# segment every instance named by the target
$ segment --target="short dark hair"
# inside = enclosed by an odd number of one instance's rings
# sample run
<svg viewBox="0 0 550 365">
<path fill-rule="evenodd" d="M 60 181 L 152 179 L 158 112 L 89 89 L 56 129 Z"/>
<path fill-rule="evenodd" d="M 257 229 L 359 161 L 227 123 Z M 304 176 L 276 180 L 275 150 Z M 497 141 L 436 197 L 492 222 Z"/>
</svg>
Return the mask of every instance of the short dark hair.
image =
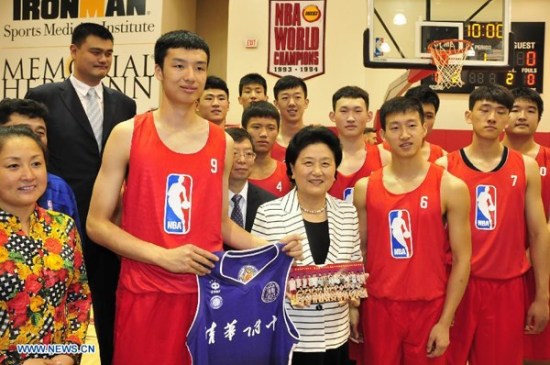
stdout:
<svg viewBox="0 0 550 365">
<path fill-rule="evenodd" d="M 257 84 L 261 85 L 264 89 L 264 93 L 267 94 L 267 82 L 265 78 L 261 75 L 257 73 L 249 73 L 244 76 L 240 79 L 239 86 L 239 96 L 242 96 L 242 92 L 245 86 L 252 84 Z"/>
<path fill-rule="evenodd" d="M 164 60 L 169 49 L 177 48 L 181 48 L 189 50 L 201 50 L 205 52 L 207 56 L 207 64 L 209 63 L 210 53 L 208 45 L 205 40 L 195 33 L 187 30 L 176 30 L 164 34 L 155 42 L 154 55 L 155 63 L 162 69 Z"/>
<path fill-rule="evenodd" d="M 254 143 L 253 143 L 251 135 L 248 133 L 246 129 L 238 127 L 229 127 L 231 128 L 226 128 L 225 130 L 231 137 L 234 141 L 234 142 L 239 143 L 244 141 L 245 140 L 249 140 L 252 146 L 253 152 L 254 150 Z"/>
<path fill-rule="evenodd" d="M 469 100 L 469 110 L 472 111 L 476 102 L 484 100 L 492 102 L 505 106 L 509 111 L 513 108 L 514 98 L 511 92 L 503 86 L 495 84 L 485 86 L 480 86 L 470 93 Z"/>
<path fill-rule="evenodd" d="M 378 131 L 374 128 L 370 127 L 366 127 L 363 132 L 363 134 L 374 133 L 375 133 Z"/>
<path fill-rule="evenodd" d="M 320 143 L 325 144 L 333 153 L 337 169 L 342 160 L 342 150 L 340 142 L 337 136 L 326 127 L 319 125 L 309 125 L 298 131 L 290 141 L 285 154 L 285 161 L 287 169 L 287 174 L 289 178 L 293 183 L 295 182 L 292 176 L 292 170 L 291 166 L 294 166 L 301 151 L 310 145 Z"/>
<path fill-rule="evenodd" d="M 279 130 L 280 122 L 280 115 L 278 110 L 273 104 L 266 101 L 258 101 L 253 103 L 243 111 L 241 122 L 242 127 L 246 129 L 249 121 L 253 118 L 270 118 L 275 120 Z"/>
<path fill-rule="evenodd" d="M 28 126 L 24 125 L 15 125 L 11 126 L 4 126 L 0 127 L 0 150 L 1 152 L 4 146 L 7 141 L 13 138 L 20 137 L 27 137 L 33 140 L 40 148 L 42 152 L 45 159 L 47 158 L 47 153 L 46 146 L 41 142 L 40 137 L 33 132 Z"/>
<path fill-rule="evenodd" d="M 29 118 L 40 118 L 45 120 L 48 114 L 48 110 L 46 106 L 42 103 L 34 100 L 28 99 L 18 99 L 4 98 L 0 103 L 0 125 L 3 125 L 9 122 L 12 114 L 19 114 L 25 116 Z"/>
<path fill-rule="evenodd" d="M 386 119 L 389 114 L 399 113 L 416 112 L 419 114 L 422 125 L 424 122 L 424 113 L 423 108 L 421 103 L 418 99 L 401 96 L 397 96 L 385 102 L 382 106 L 380 110 L 380 124 L 382 129 L 386 130 L 387 123 Z"/>
<path fill-rule="evenodd" d="M 79 47 L 84 43 L 87 37 L 92 35 L 100 38 L 105 40 L 109 40 L 114 42 L 114 38 L 111 32 L 105 27 L 99 24 L 95 23 L 82 23 L 75 27 L 73 31 L 71 39 L 71 43 Z"/>
<path fill-rule="evenodd" d="M 358 99 L 360 98 L 364 100 L 367 110 L 369 107 L 369 96 L 367 92 L 363 89 L 359 87 L 355 86 L 344 86 L 335 92 L 332 97 L 332 106 L 334 111 L 336 107 L 337 101 L 343 98 Z"/>
<path fill-rule="evenodd" d="M 279 79 L 274 86 L 273 90 L 274 94 L 274 98 L 277 99 L 279 93 L 285 90 L 292 89 L 298 87 L 302 88 L 305 97 L 307 98 L 307 87 L 304 81 L 300 78 L 291 75 L 287 75 Z"/>
<path fill-rule="evenodd" d="M 436 114 L 437 113 L 440 105 L 440 100 L 438 95 L 433 89 L 426 85 L 421 85 L 408 89 L 404 96 L 407 97 L 412 97 L 418 99 L 423 104 L 430 104 L 434 106 Z"/>
<path fill-rule="evenodd" d="M 228 98 L 229 96 L 229 91 L 227 85 L 227 84 L 224 80 L 219 77 L 211 75 L 207 77 L 204 90 L 213 89 L 218 89 L 224 91 L 226 94 Z"/>
<path fill-rule="evenodd" d="M 540 95 L 536 90 L 526 87 L 519 87 L 511 90 L 514 100 L 521 99 L 536 103 L 539 115 L 539 121 L 542 115 L 544 107 L 544 103 Z"/>
</svg>

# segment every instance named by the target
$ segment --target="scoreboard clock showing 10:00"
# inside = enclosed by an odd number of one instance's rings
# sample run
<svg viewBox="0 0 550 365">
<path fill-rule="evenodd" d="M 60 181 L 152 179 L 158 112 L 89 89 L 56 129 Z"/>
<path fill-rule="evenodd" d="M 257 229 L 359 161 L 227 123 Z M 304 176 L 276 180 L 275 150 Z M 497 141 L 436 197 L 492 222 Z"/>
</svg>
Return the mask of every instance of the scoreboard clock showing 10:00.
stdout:
<svg viewBox="0 0 550 365">
<path fill-rule="evenodd" d="M 511 66 L 510 70 L 485 69 L 481 70 L 463 69 L 461 75 L 464 85 L 460 87 L 452 87 L 439 92 L 445 93 L 469 93 L 478 86 L 496 83 L 509 88 L 524 86 L 536 89 L 539 93 L 543 92 L 544 41 L 545 37 L 545 22 L 512 22 L 513 38 L 511 60 L 509 60 Z M 483 61 L 491 60 L 492 54 L 498 54 L 502 38 L 502 24 L 497 22 L 471 22 L 464 25 L 464 39 L 471 41 L 475 50 L 475 55 L 467 56 L 469 60 L 473 59 Z M 436 84 L 432 76 L 422 80 L 422 84 L 429 85 Z"/>
</svg>

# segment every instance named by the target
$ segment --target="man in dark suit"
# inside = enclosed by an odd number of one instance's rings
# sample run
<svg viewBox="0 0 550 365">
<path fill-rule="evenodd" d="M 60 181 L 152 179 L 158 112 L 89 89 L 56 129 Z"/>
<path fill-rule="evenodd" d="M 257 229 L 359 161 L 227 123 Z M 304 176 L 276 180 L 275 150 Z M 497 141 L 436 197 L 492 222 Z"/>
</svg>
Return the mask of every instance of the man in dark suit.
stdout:
<svg viewBox="0 0 550 365">
<path fill-rule="evenodd" d="M 251 231 L 257 210 L 260 205 L 268 201 L 274 200 L 276 197 L 272 194 L 248 182 L 248 178 L 251 174 L 254 163 L 255 155 L 251 137 L 245 129 L 241 128 L 229 128 L 225 131 L 234 139 L 234 161 L 229 180 L 229 208 L 228 212 L 232 219 L 242 226 L 249 232 Z"/>
<path fill-rule="evenodd" d="M 101 162 L 102 149 L 113 127 L 118 123 L 136 115 L 136 102 L 120 92 L 103 86 L 101 81 L 110 70 L 113 52 L 113 37 L 110 31 L 101 25 L 92 23 L 83 23 L 74 28 L 70 48 L 73 65 L 73 74 L 64 82 L 45 84 L 30 90 L 25 97 L 45 103 L 50 111 L 46 120 L 49 152 L 49 170 L 65 179 L 74 191 L 82 224 L 85 227 L 93 187 Z M 113 351 L 113 328 L 115 308 L 115 293 L 120 269 L 119 260 L 114 253 L 90 241 L 85 233 L 82 239 L 86 266 L 93 299 L 94 319 L 100 350 L 102 365 L 110 365 Z"/>
</svg>

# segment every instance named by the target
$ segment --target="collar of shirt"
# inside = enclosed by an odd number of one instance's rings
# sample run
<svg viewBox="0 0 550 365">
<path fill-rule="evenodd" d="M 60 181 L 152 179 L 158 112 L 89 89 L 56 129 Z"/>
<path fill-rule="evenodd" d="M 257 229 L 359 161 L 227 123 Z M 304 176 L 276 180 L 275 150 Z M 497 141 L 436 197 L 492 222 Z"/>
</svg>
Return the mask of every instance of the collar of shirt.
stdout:
<svg viewBox="0 0 550 365">
<path fill-rule="evenodd" d="M 81 99 L 85 99 L 90 88 L 94 88 L 98 96 L 100 103 L 103 99 L 103 86 L 101 82 L 97 85 L 93 87 L 91 87 L 83 82 L 79 80 L 73 75 L 70 76 L 70 81 L 80 98 Z"/>
</svg>

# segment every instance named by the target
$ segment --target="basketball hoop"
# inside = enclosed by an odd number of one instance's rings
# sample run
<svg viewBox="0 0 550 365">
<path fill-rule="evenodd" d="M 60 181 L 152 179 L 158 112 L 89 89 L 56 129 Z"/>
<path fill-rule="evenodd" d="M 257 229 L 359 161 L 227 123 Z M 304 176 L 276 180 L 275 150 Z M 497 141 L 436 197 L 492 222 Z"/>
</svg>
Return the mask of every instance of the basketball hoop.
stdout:
<svg viewBox="0 0 550 365">
<path fill-rule="evenodd" d="M 430 43 L 427 48 L 432 56 L 432 61 L 435 65 L 437 69 L 435 80 L 437 84 L 432 86 L 432 89 L 439 90 L 444 90 L 454 86 L 461 87 L 464 83 L 461 78 L 461 73 L 468 51 L 472 48 L 472 44 L 469 40 L 453 39 L 444 39 L 442 40 L 437 40 Z"/>
</svg>

